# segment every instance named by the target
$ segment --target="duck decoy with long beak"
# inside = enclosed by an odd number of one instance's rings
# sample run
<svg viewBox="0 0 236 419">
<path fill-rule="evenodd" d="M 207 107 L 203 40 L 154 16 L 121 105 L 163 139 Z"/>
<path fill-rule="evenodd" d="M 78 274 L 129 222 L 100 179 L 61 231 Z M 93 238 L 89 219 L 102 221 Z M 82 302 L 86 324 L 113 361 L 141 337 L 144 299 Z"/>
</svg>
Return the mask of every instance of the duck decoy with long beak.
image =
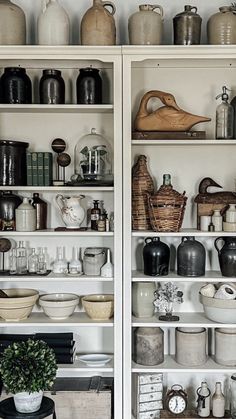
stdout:
<svg viewBox="0 0 236 419">
<path fill-rule="evenodd" d="M 141 101 L 139 109 L 135 119 L 134 126 L 135 130 L 140 131 L 179 131 L 181 132 L 188 131 L 196 124 L 203 122 L 207 122 L 212 119 L 205 117 L 191 114 L 181 109 L 176 103 L 175 98 L 172 94 L 157 90 L 153 90 L 146 93 L 143 97 Z M 148 103 L 151 98 L 159 98 L 164 105 L 156 110 L 150 113 L 147 108 Z"/>
</svg>

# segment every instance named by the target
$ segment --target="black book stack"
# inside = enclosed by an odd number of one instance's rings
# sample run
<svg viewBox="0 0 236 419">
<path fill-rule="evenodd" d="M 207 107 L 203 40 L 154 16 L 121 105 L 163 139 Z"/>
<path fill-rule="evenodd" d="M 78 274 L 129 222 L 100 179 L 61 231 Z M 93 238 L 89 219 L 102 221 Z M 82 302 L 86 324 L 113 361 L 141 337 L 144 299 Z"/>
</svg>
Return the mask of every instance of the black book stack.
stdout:
<svg viewBox="0 0 236 419">
<path fill-rule="evenodd" d="M 45 341 L 48 345 L 50 347 L 54 350 L 56 358 L 57 364 L 73 364 L 75 359 L 76 353 L 76 346 L 75 342 L 73 338 L 73 333 L 70 332 L 66 333 L 46 333 L 26 334 L 20 335 L 22 334 L 0 334 L 0 354 L 11 344 L 14 342 L 24 341 L 30 338 L 33 339 L 41 340 Z"/>
</svg>

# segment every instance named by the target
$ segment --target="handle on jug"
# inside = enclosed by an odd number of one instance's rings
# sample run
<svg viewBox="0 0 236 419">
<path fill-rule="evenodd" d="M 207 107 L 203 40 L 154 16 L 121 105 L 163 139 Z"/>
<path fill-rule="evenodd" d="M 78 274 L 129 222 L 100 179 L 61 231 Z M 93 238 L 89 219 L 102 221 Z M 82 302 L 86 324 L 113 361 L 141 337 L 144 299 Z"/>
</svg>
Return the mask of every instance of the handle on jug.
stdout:
<svg viewBox="0 0 236 419">
<path fill-rule="evenodd" d="M 105 6 L 111 7 L 112 10 L 110 11 L 112 12 L 108 11 L 111 15 L 114 15 L 116 12 L 116 8 L 114 4 L 112 2 L 108 1 L 104 1 L 103 3 L 103 7 L 107 7 Z"/>
<path fill-rule="evenodd" d="M 157 9 L 159 10 L 162 20 L 164 15 L 164 11 L 162 7 L 163 6 L 157 5 L 153 5 L 152 8 L 153 11 Z"/>
<path fill-rule="evenodd" d="M 216 249 L 219 254 L 221 250 L 223 246 L 222 245 L 221 249 L 218 247 L 218 242 L 221 240 L 225 241 L 224 240 L 224 238 L 223 237 L 219 237 L 215 240 L 214 244 Z"/>
</svg>

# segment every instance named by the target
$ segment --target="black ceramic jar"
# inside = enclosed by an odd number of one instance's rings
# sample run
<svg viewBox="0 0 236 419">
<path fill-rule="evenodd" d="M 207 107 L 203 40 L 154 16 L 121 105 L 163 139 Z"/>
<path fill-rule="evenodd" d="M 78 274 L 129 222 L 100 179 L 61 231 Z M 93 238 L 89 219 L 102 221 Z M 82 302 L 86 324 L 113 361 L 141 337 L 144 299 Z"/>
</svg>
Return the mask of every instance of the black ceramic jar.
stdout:
<svg viewBox="0 0 236 419">
<path fill-rule="evenodd" d="M 18 206 L 22 203 L 22 199 L 17 195 L 14 194 L 10 191 L 2 191 L 0 194 L 0 226 L 1 230 L 6 231 L 16 230 L 15 229 L 15 211 Z"/>
<path fill-rule="evenodd" d="M 0 186 L 25 186 L 27 183 L 26 158 L 26 150 L 29 145 L 29 143 L 17 141 L 5 140 L 0 140 Z"/>
<path fill-rule="evenodd" d="M 236 237 L 218 237 L 215 241 L 215 247 L 218 253 L 220 267 L 222 275 L 228 277 L 236 277 Z M 221 249 L 220 249 L 218 245 L 219 241 L 223 241 L 223 245 Z"/>
<path fill-rule="evenodd" d="M 154 276 L 161 276 L 168 275 L 170 256 L 170 250 L 167 244 L 161 242 L 159 237 L 152 238 L 145 238 L 145 245 L 143 249 L 144 273 L 145 275 Z"/>
<path fill-rule="evenodd" d="M 102 80 L 100 75 L 99 70 L 91 67 L 80 69 L 80 73 L 77 79 L 77 104 L 102 104 Z"/>
<path fill-rule="evenodd" d="M 26 72 L 25 68 L 17 67 L 6 67 L 3 74 L 0 79 L 1 89 L 1 103 L 18 104 L 32 104 L 32 88 L 31 81 Z"/>
<path fill-rule="evenodd" d="M 196 241 L 194 237 L 182 237 L 182 241 L 177 250 L 177 274 L 181 276 L 190 277 L 199 277 L 205 275 L 206 252 L 204 246 L 200 242 Z"/>
<path fill-rule="evenodd" d="M 40 81 L 39 87 L 40 103 L 43 104 L 65 104 L 65 84 L 63 79 L 61 75 L 61 71 L 54 69 L 43 69 L 43 75 Z"/>
</svg>

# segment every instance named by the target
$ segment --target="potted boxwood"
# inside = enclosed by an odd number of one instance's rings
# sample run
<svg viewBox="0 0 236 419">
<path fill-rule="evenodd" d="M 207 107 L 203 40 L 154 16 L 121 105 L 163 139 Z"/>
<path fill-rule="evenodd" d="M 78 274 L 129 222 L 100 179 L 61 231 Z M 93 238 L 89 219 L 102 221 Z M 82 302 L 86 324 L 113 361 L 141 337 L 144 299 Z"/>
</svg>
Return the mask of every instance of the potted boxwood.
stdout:
<svg viewBox="0 0 236 419">
<path fill-rule="evenodd" d="M 57 366 L 54 352 L 44 341 L 29 339 L 27 341 L 19 342 L 15 342 L 10 345 L 4 350 L 0 363 L 0 370 L 1 378 L 7 392 L 13 394 L 16 410 L 21 413 L 31 413 L 39 410 L 42 401 L 43 391 L 50 390 L 56 378 Z"/>
</svg>

